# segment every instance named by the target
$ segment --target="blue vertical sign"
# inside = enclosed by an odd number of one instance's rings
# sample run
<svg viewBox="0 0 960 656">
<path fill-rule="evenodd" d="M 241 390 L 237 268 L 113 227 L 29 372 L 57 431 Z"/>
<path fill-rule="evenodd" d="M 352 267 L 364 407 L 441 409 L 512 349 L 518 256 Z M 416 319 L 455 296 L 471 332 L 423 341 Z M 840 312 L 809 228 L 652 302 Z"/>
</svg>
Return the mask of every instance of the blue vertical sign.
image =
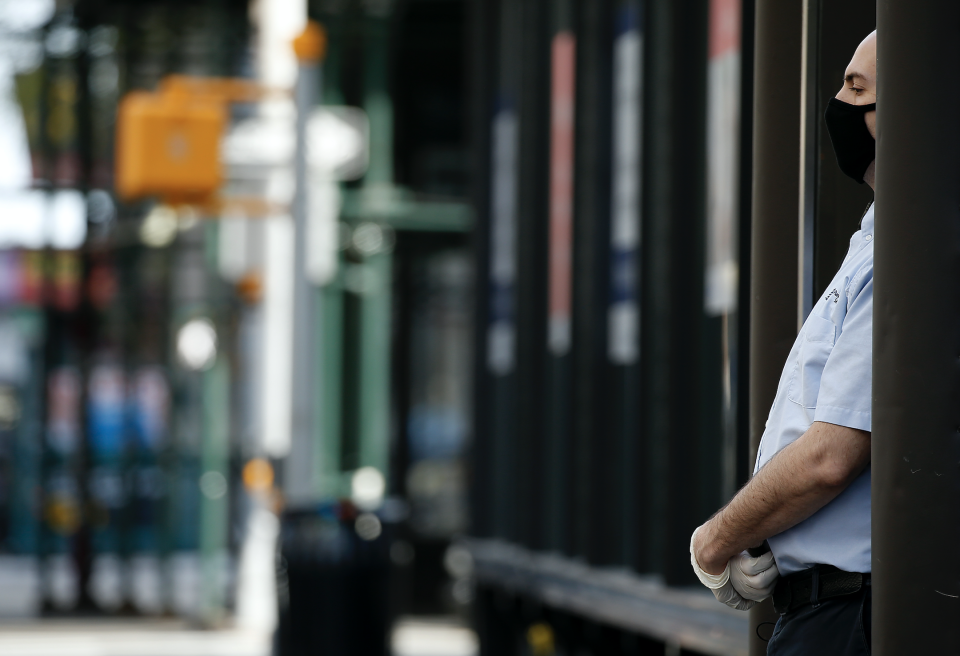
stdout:
<svg viewBox="0 0 960 656">
<path fill-rule="evenodd" d="M 126 379 L 124 368 L 107 357 L 101 357 L 105 361 L 92 366 L 87 389 L 87 418 L 90 470 L 87 484 L 91 496 L 93 545 L 96 552 L 103 553 L 116 552 L 120 547 L 120 516 L 126 501 L 126 496 L 123 478 L 122 461 L 126 445 L 127 418 Z"/>
<path fill-rule="evenodd" d="M 95 461 L 114 459 L 120 456 L 124 447 L 126 410 L 125 379 L 123 368 L 116 364 L 98 364 L 92 368 L 88 387 L 87 420 L 91 455 Z"/>
<path fill-rule="evenodd" d="M 642 107 L 642 83 L 643 41 L 639 2 L 627 1 L 622 5 L 618 15 L 614 46 L 613 133 L 613 165 L 612 186 L 610 300 L 608 312 L 608 357 L 613 364 L 626 365 L 635 363 L 639 356 L 639 250 L 641 241 Z"/>
</svg>

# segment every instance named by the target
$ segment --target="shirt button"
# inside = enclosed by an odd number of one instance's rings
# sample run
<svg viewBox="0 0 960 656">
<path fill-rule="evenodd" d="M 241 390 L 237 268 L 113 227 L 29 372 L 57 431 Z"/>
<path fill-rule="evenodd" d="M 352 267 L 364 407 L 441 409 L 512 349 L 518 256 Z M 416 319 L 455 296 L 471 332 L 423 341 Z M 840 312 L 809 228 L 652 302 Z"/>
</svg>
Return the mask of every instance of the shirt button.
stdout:
<svg viewBox="0 0 960 656">
<path fill-rule="evenodd" d="M 865 240 L 867 241 L 871 241 L 872 239 L 872 235 L 869 235 L 869 234 L 865 236 Z"/>
</svg>

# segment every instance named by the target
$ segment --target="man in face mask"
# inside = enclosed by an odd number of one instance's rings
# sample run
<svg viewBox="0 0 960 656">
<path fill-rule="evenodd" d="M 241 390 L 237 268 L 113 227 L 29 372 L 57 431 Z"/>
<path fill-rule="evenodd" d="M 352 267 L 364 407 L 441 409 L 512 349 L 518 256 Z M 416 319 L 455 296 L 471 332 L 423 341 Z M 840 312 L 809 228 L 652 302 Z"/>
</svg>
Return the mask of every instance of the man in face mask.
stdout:
<svg viewBox="0 0 960 656">
<path fill-rule="evenodd" d="M 850 248 L 841 268 L 813 307 L 787 359 L 761 441 L 753 478 L 730 502 L 691 536 L 691 563 L 699 578 L 723 602 L 742 611 L 770 595 L 780 616 L 768 645 L 768 655 L 870 654 L 871 607 L 870 474 L 873 271 L 874 215 L 871 205 L 851 239 Z M 863 41 L 846 69 L 842 89 L 826 108 L 825 121 L 842 172 L 874 189 L 876 116 L 876 32 Z"/>
<path fill-rule="evenodd" d="M 835 98 L 829 101 L 825 114 L 825 122 L 841 169 L 844 173 L 858 182 L 864 182 L 874 189 L 875 173 L 876 99 L 876 31 L 863 41 L 846 71 L 843 85 Z"/>
</svg>

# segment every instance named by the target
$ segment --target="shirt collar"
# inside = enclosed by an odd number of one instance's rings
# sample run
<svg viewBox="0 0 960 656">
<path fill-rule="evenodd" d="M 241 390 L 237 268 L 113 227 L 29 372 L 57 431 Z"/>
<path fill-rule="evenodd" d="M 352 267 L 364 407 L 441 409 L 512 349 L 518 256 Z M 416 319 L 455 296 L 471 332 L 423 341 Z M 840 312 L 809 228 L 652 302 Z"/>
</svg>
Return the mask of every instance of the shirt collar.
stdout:
<svg viewBox="0 0 960 656">
<path fill-rule="evenodd" d="M 871 203 L 861 220 L 861 224 L 860 225 L 863 236 L 870 235 L 872 236 L 874 232 L 874 210 L 875 204 Z"/>
</svg>

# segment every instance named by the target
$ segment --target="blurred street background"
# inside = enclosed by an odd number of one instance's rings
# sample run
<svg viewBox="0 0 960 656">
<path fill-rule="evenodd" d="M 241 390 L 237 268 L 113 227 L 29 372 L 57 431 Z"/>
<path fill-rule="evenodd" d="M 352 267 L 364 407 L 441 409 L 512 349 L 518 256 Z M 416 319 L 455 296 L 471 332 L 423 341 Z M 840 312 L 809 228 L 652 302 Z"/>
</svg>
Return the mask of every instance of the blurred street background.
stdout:
<svg viewBox="0 0 960 656">
<path fill-rule="evenodd" d="M 476 654 L 465 612 L 473 590 L 451 575 L 451 540 L 467 527 L 464 454 L 470 425 L 472 272 L 468 236 L 464 3 L 255 1 L 3 0 L 0 5 L 0 652 L 6 654 L 258 656 L 277 651 L 277 627 L 299 612 L 392 646 L 394 655 Z M 169 75 L 180 74 L 187 89 L 178 101 L 156 100 Z"/>
<path fill-rule="evenodd" d="M 548 656 L 552 654 L 747 654 L 747 620 L 694 586 L 687 548 L 690 532 L 744 483 L 750 468 L 748 402 L 754 16 L 750 0 L 0 0 L 0 653 L 12 656 Z M 827 34 L 810 90 L 829 98 L 855 44 L 873 28 L 872 8 L 839 21 L 845 35 Z M 824 215 L 858 214 L 870 196 L 825 167 L 818 178 Z M 852 226 L 817 230 L 808 288 L 819 290 L 840 259 Z M 820 161 L 830 144 L 813 130 L 810 161 Z"/>
</svg>

